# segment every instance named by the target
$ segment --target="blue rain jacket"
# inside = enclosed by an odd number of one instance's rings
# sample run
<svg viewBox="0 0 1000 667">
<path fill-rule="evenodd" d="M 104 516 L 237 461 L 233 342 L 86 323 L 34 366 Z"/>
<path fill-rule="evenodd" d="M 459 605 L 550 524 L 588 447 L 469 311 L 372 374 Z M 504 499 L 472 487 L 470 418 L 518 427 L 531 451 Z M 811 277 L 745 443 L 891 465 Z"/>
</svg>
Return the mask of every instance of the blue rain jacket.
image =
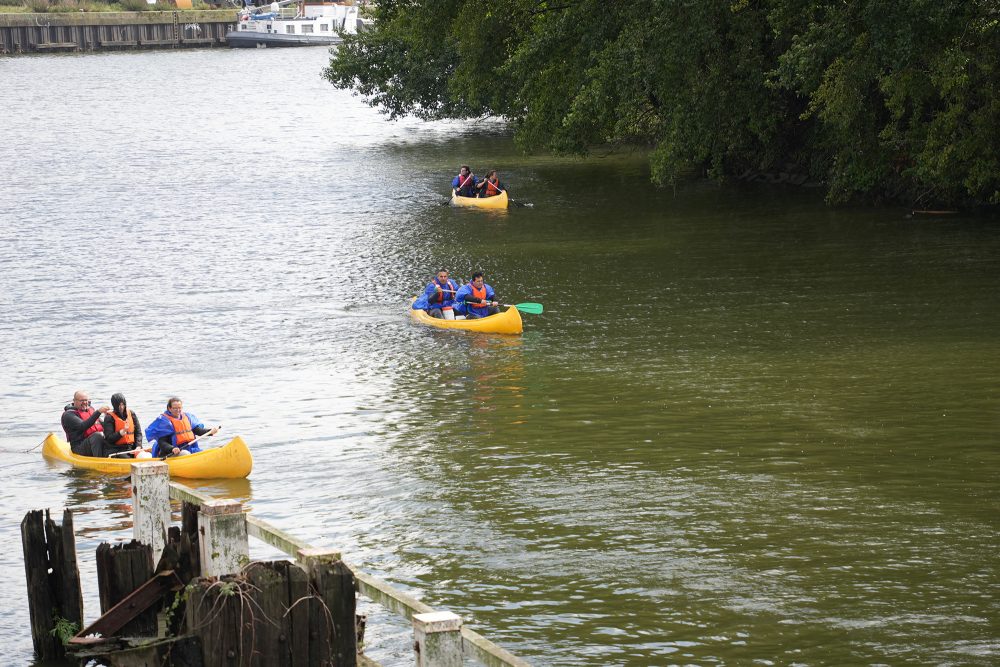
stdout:
<svg viewBox="0 0 1000 667">
<path fill-rule="evenodd" d="M 153 457 L 162 456 L 167 452 L 158 452 L 159 445 L 158 439 L 165 436 L 170 435 L 172 445 L 176 447 L 176 435 L 172 424 L 165 414 L 160 414 L 145 430 L 145 436 L 148 442 L 153 444 L 152 453 Z M 196 416 L 189 412 L 184 412 L 191 424 L 192 430 L 199 428 L 205 428 L 204 424 L 198 420 Z M 195 453 L 201 451 L 198 441 L 186 448 L 188 452 Z"/>
<path fill-rule="evenodd" d="M 455 311 L 459 314 L 466 315 L 470 312 L 481 317 L 485 317 L 489 315 L 488 307 L 480 307 L 465 303 L 465 297 L 472 294 L 472 287 L 471 283 L 467 283 L 460 288 L 455 296 Z M 484 282 L 484 288 L 486 292 L 486 300 L 491 301 L 495 300 L 495 293 L 492 287 L 488 284 Z"/>
<path fill-rule="evenodd" d="M 444 284 L 441 284 L 443 301 L 437 301 L 436 292 L 436 288 L 439 284 L 436 278 L 426 286 L 424 293 L 417 298 L 412 304 L 412 308 L 428 311 L 433 308 L 454 306 L 455 300 L 455 293 L 458 289 L 457 284 L 449 278 Z"/>
<path fill-rule="evenodd" d="M 463 181 L 462 177 L 459 175 L 453 178 L 452 184 L 452 188 L 456 191 L 459 196 L 470 197 L 476 197 L 477 193 L 475 186 L 477 182 L 475 175 L 470 173 L 468 180 L 465 181 L 465 185 L 459 190 L 459 186 Z"/>
</svg>

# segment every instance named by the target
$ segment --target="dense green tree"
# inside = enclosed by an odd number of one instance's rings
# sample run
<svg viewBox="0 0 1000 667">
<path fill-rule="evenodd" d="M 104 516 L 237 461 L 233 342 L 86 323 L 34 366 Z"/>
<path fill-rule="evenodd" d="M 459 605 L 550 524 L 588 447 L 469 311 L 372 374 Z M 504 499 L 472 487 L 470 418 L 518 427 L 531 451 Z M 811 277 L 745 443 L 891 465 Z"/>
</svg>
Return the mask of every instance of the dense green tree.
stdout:
<svg viewBox="0 0 1000 667">
<path fill-rule="evenodd" d="M 324 74 L 335 85 L 355 90 L 391 116 L 413 114 L 426 119 L 504 117 L 513 124 L 517 141 L 524 149 L 583 154 L 597 145 L 648 145 L 654 182 L 669 183 L 694 173 L 723 179 L 753 170 L 782 171 L 790 163 L 829 184 L 829 199 L 902 197 L 922 204 L 1000 202 L 1000 5 L 994 0 L 912 0 L 908 2 L 801 0 L 634 0 L 629 3 L 589 0 L 380 0 L 375 8 L 375 30 L 347 37 Z"/>
</svg>

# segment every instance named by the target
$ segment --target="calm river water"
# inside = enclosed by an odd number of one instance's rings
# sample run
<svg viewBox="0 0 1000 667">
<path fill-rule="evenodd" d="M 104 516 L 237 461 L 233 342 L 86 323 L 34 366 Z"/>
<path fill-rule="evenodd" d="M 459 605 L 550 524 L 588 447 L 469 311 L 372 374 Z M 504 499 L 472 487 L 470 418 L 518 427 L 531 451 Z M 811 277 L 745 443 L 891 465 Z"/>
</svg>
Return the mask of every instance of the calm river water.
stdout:
<svg viewBox="0 0 1000 667">
<path fill-rule="evenodd" d="M 121 390 L 146 424 L 176 392 L 201 419 L 247 439 L 256 461 L 248 482 L 204 486 L 207 493 L 242 498 L 262 517 L 402 587 L 435 607 L 456 611 L 476 630 L 537 665 L 794 664 L 996 664 L 1000 658 L 1000 455 L 998 451 L 1000 351 L 1000 226 L 969 218 L 907 219 L 900 210 L 830 210 L 809 189 L 699 186 L 655 191 L 640 155 L 597 155 L 586 161 L 521 156 L 503 129 L 487 124 L 392 122 L 318 77 L 328 55 L 322 48 L 240 52 L 220 50 L 0 59 L 2 118 L 0 201 L 0 540 L 0 642 L 4 665 L 32 659 L 18 523 L 31 508 L 75 509 L 88 619 L 98 612 L 93 548 L 131 536 L 129 491 L 121 480 L 79 473 L 41 459 L 38 446 L 77 387 L 102 403 Z M 463 279 L 480 266 L 504 302 L 542 301 L 546 314 L 526 317 L 524 336 L 509 338 L 438 332 L 409 323 L 406 302 L 443 264 Z M 443 207 L 451 175 L 466 161 L 480 173 L 495 166 L 524 206 L 496 215 Z M 406 624 L 375 613 L 367 652 L 387 665 L 412 664 Z"/>
</svg>

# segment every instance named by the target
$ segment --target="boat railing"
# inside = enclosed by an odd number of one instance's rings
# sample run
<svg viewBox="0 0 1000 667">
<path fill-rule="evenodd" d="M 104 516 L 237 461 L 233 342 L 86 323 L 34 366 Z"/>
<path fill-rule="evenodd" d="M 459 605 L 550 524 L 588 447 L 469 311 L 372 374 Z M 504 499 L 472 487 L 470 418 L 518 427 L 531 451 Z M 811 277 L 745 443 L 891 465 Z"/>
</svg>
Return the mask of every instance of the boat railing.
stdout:
<svg viewBox="0 0 1000 667">
<path fill-rule="evenodd" d="M 447 612 L 441 613 L 410 595 L 395 588 L 387 582 L 363 571 L 344 561 L 354 575 L 358 593 L 387 609 L 413 622 L 416 638 L 418 621 L 415 616 L 430 614 L 453 616 Z M 529 663 L 519 658 L 467 627 L 459 620 L 454 631 L 460 635 L 462 657 L 493 667 L 530 667 Z M 246 534 L 269 545 L 291 557 L 301 564 L 307 555 L 323 551 L 249 513 L 242 513 L 246 523 Z M 208 496 L 176 482 L 169 482 L 169 498 L 198 505 L 209 503 L 220 503 L 219 499 Z M 144 495 L 137 488 L 133 494 L 134 518 L 136 525 L 150 525 L 148 519 L 139 515 L 143 509 L 134 499 Z M 147 473 L 140 476 L 133 473 L 134 483 L 151 482 L 154 478 Z M 423 665 L 434 667 L 426 658 Z M 155 526 L 151 528 L 153 534 L 159 534 Z M 151 464 L 133 464 L 133 471 L 138 466 Z M 148 515 L 152 509 L 145 508 L 144 514 Z"/>
</svg>

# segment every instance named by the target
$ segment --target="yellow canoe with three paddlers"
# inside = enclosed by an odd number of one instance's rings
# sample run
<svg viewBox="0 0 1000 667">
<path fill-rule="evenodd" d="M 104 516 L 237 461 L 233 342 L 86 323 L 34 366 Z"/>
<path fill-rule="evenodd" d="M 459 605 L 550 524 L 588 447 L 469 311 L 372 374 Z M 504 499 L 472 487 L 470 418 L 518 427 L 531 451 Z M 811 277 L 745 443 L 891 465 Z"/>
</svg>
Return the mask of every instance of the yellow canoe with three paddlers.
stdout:
<svg viewBox="0 0 1000 667">
<path fill-rule="evenodd" d="M 420 323 L 444 329 L 455 329 L 483 333 L 506 334 L 521 334 L 523 330 L 522 318 L 516 306 L 510 306 L 508 309 L 497 314 L 483 318 L 456 320 L 448 320 L 431 317 L 426 311 L 410 309 L 411 317 Z"/>
<path fill-rule="evenodd" d="M 469 197 L 459 196 L 455 190 L 453 190 L 451 202 L 451 206 L 480 208 L 491 209 L 507 209 L 509 204 L 509 199 L 506 191 L 501 191 L 500 194 L 490 197 L 478 198 L 480 197 Z"/>
<path fill-rule="evenodd" d="M 171 477 L 195 479 L 239 479 L 246 478 L 252 470 L 253 462 L 249 449 L 241 437 L 237 436 L 222 446 L 183 456 L 173 456 L 165 459 Z M 132 463 L 152 460 L 127 457 L 112 458 L 83 456 L 72 453 L 69 443 L 50 432 L 43 442 L 42 453 L 47 458 L 66 462 L 76 467 L 94 470 L 101 472 L 129 475 Z"/>
</svg>

